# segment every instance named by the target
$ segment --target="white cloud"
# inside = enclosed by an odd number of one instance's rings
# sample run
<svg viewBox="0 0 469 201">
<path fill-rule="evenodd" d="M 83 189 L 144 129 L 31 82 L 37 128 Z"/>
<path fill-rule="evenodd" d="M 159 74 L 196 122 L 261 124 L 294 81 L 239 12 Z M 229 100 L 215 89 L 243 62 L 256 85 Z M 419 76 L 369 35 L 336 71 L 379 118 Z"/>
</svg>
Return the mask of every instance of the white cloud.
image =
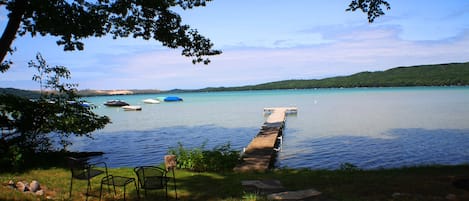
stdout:
<svg viewBox="0 0 469 201">
<path fill-rule="evenodd" d="M 400 40 L 397 36 L 399 30 L 391 29 L 370 29 L 363 31 L 357 31 L 344 35 L 338 35 L 333 43 L 294 48 L 262 48 L 228 49 L 221 55 L 212 57 L 212 63 L 207 66 L 203 65 L 192 65 L 189 59 L 181 56 L 177 50 L 165 51 L 156 51 L 135 55 L 127 55 L 118 69 L 120 79 L 129 79 L 118 84 L 119 88 L 125 88 L 130 84 L 142 88 L 159 88 L 163 89 L 180 88 L 199 88 L 211 86 L 237 86 L 289 79 L 310 79 L 341 75 L 346 75 L 362 71 L 370 71 L 383 70 L 394 67 L 438 63 L 469 61 L 469 34 L 465 34 L 460 38 L 438 42 L 416 42 Z"/>
</svg>

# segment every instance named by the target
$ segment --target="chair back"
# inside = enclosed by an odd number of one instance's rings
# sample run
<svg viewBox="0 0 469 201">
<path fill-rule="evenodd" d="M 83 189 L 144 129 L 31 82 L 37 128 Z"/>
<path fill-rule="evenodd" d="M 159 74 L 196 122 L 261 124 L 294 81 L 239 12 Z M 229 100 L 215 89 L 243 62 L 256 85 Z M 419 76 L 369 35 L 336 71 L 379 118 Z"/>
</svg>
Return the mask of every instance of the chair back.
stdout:
<svg viewBox="0 0 469 201">
<path fill-rule="evenodd" d="M 73 157 L 67 157 L 68 167 L 70 168 L 72 175 L 73 178 L 80 179 L 86 179 L 88 172 L 89 174 L 89 169 L 90 167 L 87 161 L 82 159 L 78 159 Z"/>
<path fill-rule="evenodd" d="M 161 189 L 166 188 L 167 182 L 168 182 L 168 178 L 166 176 L 166 172 L 167 171 L 162 168 L 154 166 L 141 166 L 134 168 L 134 170 L 135 174 L 136 172 L 139 187 L 143 189 Z"/>
</svg>

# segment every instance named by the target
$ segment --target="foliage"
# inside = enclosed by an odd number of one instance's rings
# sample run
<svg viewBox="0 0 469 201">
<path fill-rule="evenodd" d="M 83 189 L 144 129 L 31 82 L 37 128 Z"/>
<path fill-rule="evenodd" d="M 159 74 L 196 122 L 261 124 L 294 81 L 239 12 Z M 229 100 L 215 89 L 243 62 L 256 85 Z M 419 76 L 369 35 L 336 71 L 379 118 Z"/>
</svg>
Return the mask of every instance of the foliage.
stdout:
<svg viewBox="0 0 469 201">
<path fill-rule="evenodd" d="M 391 9 L 390 5 L 387 1 L 381 0 L 354 0 L 349 4 L 349 8 L 346 9 L 346 11 L 355 11 L 359 8 L 362 12 L 367 13 L 368 19 L 368 20 L 371 24 L 376 18 L 385 14 L 380 6 L 384 6 L 387 10 Z"/>
<path fill-rule="evenodd" d="M 210 40 L 199 34 L 196 29 L 191 29 L 189 25 L 182 24 L 182 20 L 179 14 L 174 11 L 176 7 L 187 9 L 204 6 L 211 0 L 157 0 L 153 1 L 121 0 L 72 0 L 68 1 L 62 0 L 36 1 L 32 0 L 0 0 L 0 6 L 4 6 L 9 13 L 7 15 L 9 19 L 4 32 L 0 40 L 0 72 L 5 72 L 13 62 L 5 59 L 6 55 L 14 53 L 11 45 L 16 36 L 17 32 L 22 36 L 28 33 L 34 37 L 38 34 L 44 36 L 49 35 L 59 37 L 57 44 L 63 46 L 65 51 L 78 50 L 84 50 L 82 39 L 90 37 L 102 37 L 110 34 L 114 39 L 129 37 L 159 41 L 163 45 L 170 48 L 182 48 L 181 54 L 187 57 L 191 57 L 194 64 L 201 62 L 207 65 L 210 61 L 206 56 L 219 55 L 221 51 L 212 49 L 213 45 Z M 375 18 L 384 15 L 381 5 L 390 10 L 390 4 L 383 0 L 353 0 L 346 11 L 354 11 L 358 9 L 368 14 L 368 22 L 373 22 Z"/>
<path fill-rule="evenodd" d="M 352 172 L 361 171 L 361 169 L 355 165 L 351 163 L 346 163 L 348 162 L 340 164 L 340 168 L 338 168 L 342 171 L 348 172 Z"/>
<path fill-rule="evenodd" d="M 205 147 L 206 143 L 204 142 L 200 147 L 196 147 L 192 149 L 187 149 L 183 147 L 182 143 L 178 143 L 178 148 L 171 148 L 168 152 L 177 156 L 177 168 L 188 169 L 200 172 L 205 171 L 224 171 L 233 169 L 238 162 L 240 158 L 239 151 L 232 150 L 230 143 L 228 143 L 215 147 L 211 150 L 206 150 Z"/>
<path fill-rule="evenodd" d="M 245 201 L 257 201 L 261 199 L 262 199 L 261 196 L 255 193 L 246 193 L 242 196 L 242 200 Z"/>
<path fill-rule="evenodd" d="M 36 91 L 24 90 L 12 88 L 0 88 L 0 94 L 14 94 L 18 96 L 27 98 L 34 99 L 40 98 L 40 92 Z"/>
<path fill-rule="evenodd" d="M 63 46 L 65 51 L 80 50 L 84 49 L 83 39 L 90 37 L 103 37 L 110 34 L 114 39 L 130 37 L 159 41 L 163 45 L 170 48 L 182 48 L 181 54 L 187 57 L 191 57 L 194 64 L 201 62 L 207 65 L 210 61 L 206 56 L 221 54 L 220 50 L 213 50 L 211 41 L 198 33 L 197 29 L 192 29 L 187 25 L 183 24 L 180 15 L 174 11 L 175 6 L 184 9 L 191 9 L 195 7 L 205 6 L 209 0 L 159 0 L 155 1 L 99 0 L 50 0 L 46 1 L 26 0 L 6 0 L 0 2 L 0 6 L 4 6 L 8 12 L 8 22 L 0 41 L 0 58 L 1 66 L 0 71 L 5 72 L 12 61 L 4 61 L 6 54 L 14 52 L 10 47 L 18 32 L 21 37 L 29 33 L 33 38 L 38 34 L 42 36 L 50 35 L 61 38 L 56 43 Z"/>
<path fill-rule="evenodd" d="M 62 84 L 59 79 L 70 79 L 70 72 L 63 66 L 49 67 L 40 54 L 38 54 L 37 59 L 38 63 L 31 61 L 29 66 L 38 69 L 38 74 L 33 77 L 34 80 L 38 81 L 43 89 L 53 90 L 47 93 L 44 92 L 39 99 L 29 99 L 10 94 L 4 94 L 0 95 L 0 114 L 2 133 L 0 140 L 0 144 L 1 168 L 13 168 L 18 167 L 25 161 L 27 157 L 32 157 L 35 153 L 48 151 L 52 149 L 54 140 L 58 140 L 65 150 L 67 146 L 71 144 L 69 140 L 70 135 L 91 137 L 91 132 L 97 129 L 104 128 L 105 125 L 110 122 L 109 118 L 105 116 L 99 116 L 91 111 L 92 108 L 83 106 L 81 101 L 77 95 L 73 84 Z"/>
<path fill-rule="evenodd" d="M 390 69 L 385 71 L 369 72 L 362 72 L 348 76 L 343 76 L 316 80 L 318 79 L 306 80 L 288 80 L 248 86 L 222 88 L 209 88 L 199 90 L 201 91 L 227 91 L 250 90 L 292 89 L 326 88 L 342 88 L 365 87 L 396 87 L 419 86 L 469 86 L 469 63 L 451 63 L 449 64 L 427 65 L 407 67 L 401 67 Z"/>
</svg>

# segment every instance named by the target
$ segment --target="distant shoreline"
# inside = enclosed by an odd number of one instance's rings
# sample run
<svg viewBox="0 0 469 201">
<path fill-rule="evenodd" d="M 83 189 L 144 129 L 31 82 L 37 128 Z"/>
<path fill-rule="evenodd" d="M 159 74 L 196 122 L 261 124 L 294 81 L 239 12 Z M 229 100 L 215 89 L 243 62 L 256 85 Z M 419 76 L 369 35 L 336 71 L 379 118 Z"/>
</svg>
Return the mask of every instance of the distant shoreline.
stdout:
<svg viewBox="0 0 469 201">
<path fill-rule="evenodd" d="M 89 92 L 85 95 L 81 94 L 80 95 L 84 97 L 99 96 L 130 95 L 153 94 L 161 94 L 166 93 L 164 94 L 173 93 L 175 94 L 180 93 L 188 93 L 192 92 L 194 93 L 213 92 L 222 92 L 245 91 L 261 91 L 266 90 L 264 91 L 275 90 L 297 90 L 320 89 L 354 89 L 354 88 L 358 89 L 363 88 L 363 89 L 368 88 L 372 89 L 373 88 L 405 88 L 422 87 L 426 87 L 430 88 L 435 87 L 447 88 L 456 87 L 469 87 L 469 85 L 452 85 L 448 86 L 442 85 L 444 86 L 397 86 L 375 87 L 334 87 L 312 88 L 299 88 L 277 89 L 263 89 L 241 90 L 224 90 L 208 91 L 204 91 L 200 89 L 190 90 L 179 90 L 175 91 L 171 90 L 166 91 L 154 90 L 152 93 L 152 90 L 145 90 L 145 92 L 141 92 L 141 90 L 124 90 L 122 91 L 127 91 L 129 93 L 95 93 Z M 103 91 L 101 90 L 96 90 L 99 91 Z M 108 90 L 111 91 L 113 90 Z"/>
<path fill-rule="evenodd" d="M 347 76 L 342 76 L 320 79 L 304 79 L 287 80 L 265 83 L 261 84 L 232 87 L 208 87 L 201 89 L 175 89 L 169 90 L 147 89 L 127 89 L 105 90 L 97 90 L 87 89 L 78 91 L 78 95 L 85 96 L 126 95 L 143 94 L 176 93 L 191 92 L 208 92 L 231 91 L 269 90 L 288 89 L 304 89 L 327 88 L 338 88 L 395 87 L 413 87 L 436 86 L 469 86 L 469 62 L 464 63 L 454 63 L 430 65 L 425 65 L 405 67 L 398 67 L 383 71 L 369 72 L 362 72 Z M 32 91 L 9 88 L 0 88 L 0 94 L 14 94 L 26 97 L 38 97 L 40 93 L 37 91 Z"/>
</svg>

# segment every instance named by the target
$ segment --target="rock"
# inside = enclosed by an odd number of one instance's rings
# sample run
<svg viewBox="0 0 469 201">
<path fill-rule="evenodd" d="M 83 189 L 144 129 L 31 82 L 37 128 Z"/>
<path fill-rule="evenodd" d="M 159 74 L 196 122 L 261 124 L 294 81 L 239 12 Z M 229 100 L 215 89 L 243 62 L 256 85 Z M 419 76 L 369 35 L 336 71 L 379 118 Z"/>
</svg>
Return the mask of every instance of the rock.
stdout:
<svg viewBox="0 0 469 201">
<path fill-rule="evenodd" d="M 39 182 L 35 180 L 33 180 L 29 185 L 29 187 L 30 191 L 35 192 L 41 189 L 40 186 Z"/>
<path fill-rule="evenodd" d="M 41 189 L 42 190 L 38 190 L 34 193 L 39 196 L 40 196 L 44 195 L 44 191 Z"/>
<path fill-rule="evenodd" d="M 11 188 L 16 188 L 16 186 L 13 180 L 10 180 L 7 185 Z"/>
<path fill-rule="evenodd" d="M 20 181 L 16 183 L 16 187 L 20 192 L 24 192 L 29 190 L 28 186 L 26 186 L 28 185 Z"/>
<path fill-rule="evenodd" d="M 284 192 L 271 194 L 267 196 L 267 199 L 270 200 L 290 200 L 288 201 L 297 200 L 303 200 L 311 198 L 317 196 L 321 195 L 321 192 L 311 188 L 311 189 L 300 190 L 296 191 L 286 191 Z"/>
<path fill-rule="evenodd" d="M 246 192 L 252 192 L 257 194 L 261 194 L 261 195 L 273 193 L 284 191 L 285 188 L 283 186 L 280 181 L 276 180 L 269 179 L 265 179 L 263 180 L 245 180 L 241 181 L 241 183 L 243 187 Z"/>
</svg>

